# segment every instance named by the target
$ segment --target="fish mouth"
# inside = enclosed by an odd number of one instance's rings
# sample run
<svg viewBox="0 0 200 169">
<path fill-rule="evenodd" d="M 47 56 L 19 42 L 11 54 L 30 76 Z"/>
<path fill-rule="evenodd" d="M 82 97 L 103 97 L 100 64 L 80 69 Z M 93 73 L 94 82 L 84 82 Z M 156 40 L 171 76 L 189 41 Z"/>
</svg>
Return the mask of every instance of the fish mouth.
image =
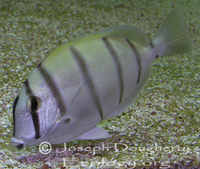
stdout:
<svg viewBox="0 0 200 169">
<path fill-rule="evenodd" d="M 22 149 L 24 147 L 25 143 L 26 142 L 22 139 L 18 139 L 14 137 L 12 137 L 11 140 L 11 145 L 17 147 L 18 150 Z"/>
</svg>

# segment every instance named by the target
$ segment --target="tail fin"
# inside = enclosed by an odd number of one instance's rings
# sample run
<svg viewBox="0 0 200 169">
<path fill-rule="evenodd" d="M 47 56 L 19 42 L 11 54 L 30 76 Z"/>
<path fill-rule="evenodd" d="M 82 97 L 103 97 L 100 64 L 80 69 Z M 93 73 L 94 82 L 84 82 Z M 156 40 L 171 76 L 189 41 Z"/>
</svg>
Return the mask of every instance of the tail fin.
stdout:
<svg viewBox="0 0 200 169">
<path fill-rule="evenodd" d="M 171 11 L 171 12 L 162 26 L 158 33 L 155 37 L 153 41 L 154 46 L 155 45 L 157 53 L 158 53 L 159 57 L 169 55 L 181 54 L 186 53 L 192 50 L 193 47 L 191 38 L 190 36 L 188 27 L 184 19 L 183 15 L 178 8 L 176 8 Z"/>
</svg>

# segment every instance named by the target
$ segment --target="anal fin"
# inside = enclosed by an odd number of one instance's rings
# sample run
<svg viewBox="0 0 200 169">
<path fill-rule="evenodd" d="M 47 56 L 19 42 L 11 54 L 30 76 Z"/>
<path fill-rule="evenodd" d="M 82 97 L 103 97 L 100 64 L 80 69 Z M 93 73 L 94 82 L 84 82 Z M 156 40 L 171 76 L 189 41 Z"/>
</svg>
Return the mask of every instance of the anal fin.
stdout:
<svg viewBox="0 0 200 169">
<path fill-rule="evenodd" d="M 110 138 L 111 137 L 108 132 L 109 131 L 107 131 L 100 127 L 95 127 L 91 129 L 85 133 L 79 136 L 76 140 L 88 140 L 97 139 L 101 139 Z"/>
</svg>

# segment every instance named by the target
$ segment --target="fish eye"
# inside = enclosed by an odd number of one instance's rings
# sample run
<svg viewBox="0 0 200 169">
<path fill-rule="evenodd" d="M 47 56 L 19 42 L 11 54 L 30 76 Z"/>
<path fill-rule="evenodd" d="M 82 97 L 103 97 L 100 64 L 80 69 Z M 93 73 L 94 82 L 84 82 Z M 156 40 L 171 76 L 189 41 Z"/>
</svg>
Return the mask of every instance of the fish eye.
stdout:
<svg viewBox="0 0 200 169">
<path fill-rule="evenodd" d="M 41 99 L 35 96 L 30 96 L 27 100 L 27 108 L 32 112 L 34 112 L 38 110 L 41 106 Z"/>
</svg>

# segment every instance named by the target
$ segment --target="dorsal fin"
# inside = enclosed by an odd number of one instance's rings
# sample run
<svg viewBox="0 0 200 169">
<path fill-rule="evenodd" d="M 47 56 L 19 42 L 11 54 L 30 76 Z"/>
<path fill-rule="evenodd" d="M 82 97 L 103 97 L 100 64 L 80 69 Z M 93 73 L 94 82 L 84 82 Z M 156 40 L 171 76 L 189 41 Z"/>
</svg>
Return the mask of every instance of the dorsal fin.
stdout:
<svg viewBox="0 0 200 169">
<path fill-rule="evenodd" d="M 75 45 L 80 44 L 91 41 L 92 40 L 100 39 L 104 37 L 112 37 L 116 38 L 118 37 L 122 38 L 129 39 L 132 41 L 142 45 L 146 45 L 150 43 L 150 41 L 146 33 L 141 30 L 137 27 L 128 25 L 122 25 L 124 26 L 119 26 L 106 29 L 96 33 L 88 35 L 85 36 L 71 41 L 66 44 L 70 45 Z"/>
<path fill-rule="evenodd" d="M 104 37 L 111 38 L 122 38 L 131 40 L 131 41 L 141 45 L 142 46 L 146 46 L 150 44 L 150 42 L 149 38 L 146 33 L 141 30 L 137 27 L 128 25 L 122 25 L 124 26 L 119 26 L 106 29 L 99 32 L 87 35 L 84 36 L 70 41 L 64 44 L 53 51 L 52 52 L 48 57 L 49 59 L 54 56 L 59 54 L 60 52 L 64 50 L 68 50 L 71 46 L 75 46 L 79 45 L 95 40 L 100 39 Z"/>
</svg>

